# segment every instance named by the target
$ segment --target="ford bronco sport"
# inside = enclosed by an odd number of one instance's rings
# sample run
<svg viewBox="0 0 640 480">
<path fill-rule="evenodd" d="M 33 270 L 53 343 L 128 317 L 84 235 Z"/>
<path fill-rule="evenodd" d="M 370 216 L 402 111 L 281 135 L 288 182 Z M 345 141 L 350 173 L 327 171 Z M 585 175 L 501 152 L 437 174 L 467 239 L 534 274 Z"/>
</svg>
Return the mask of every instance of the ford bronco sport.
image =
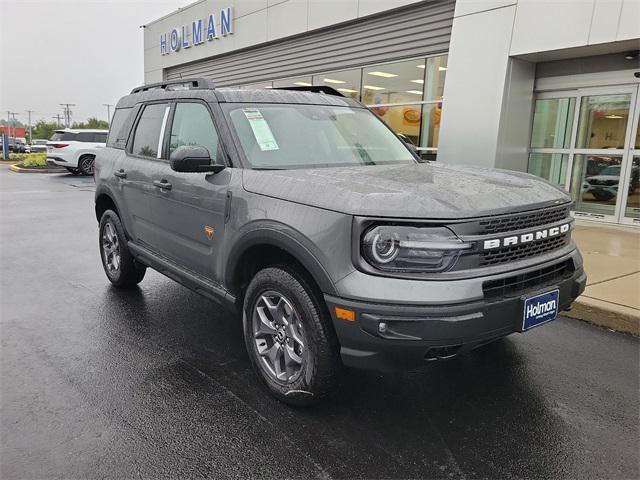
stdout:
<svg viewBox="0 0 640 480">
<path fill-rule="evenodd" d="M 570 197 L 563 190 L 539 178 L 523 173 L 420 162 L 412 150 L 367 108 L 327 87 L 273 90 L 217 88 L 207 79 L 185 79 L 138 87 L 118 102 L 105 149 L 97 155 L 95 211 L 98 220 L 101 258 L 108 279 L 117 288 L 134 287 L 151 267 L 242 317 L 246 349 L 258 377 L 271 393 L 288 404 L 310 404 L 329 392 L 342 366 L 382 369 L 407 368 L 456 355 L 515 332 L 522 332 L 553 319 L 583 291 L 586 280 L 581 256 L 571 238 Z"/>
</svg>

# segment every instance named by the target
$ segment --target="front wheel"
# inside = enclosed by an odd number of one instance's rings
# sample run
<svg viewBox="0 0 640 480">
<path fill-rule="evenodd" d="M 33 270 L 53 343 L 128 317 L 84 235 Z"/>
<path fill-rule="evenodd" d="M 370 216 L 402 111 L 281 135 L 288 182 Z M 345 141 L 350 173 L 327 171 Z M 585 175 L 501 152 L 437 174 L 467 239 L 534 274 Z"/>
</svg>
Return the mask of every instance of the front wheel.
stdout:
<svg viewBox="0 0 640 480">
<path fill-rule="evenodd" d="M 128 248 L 126 238 L 122 224 L 117 214 L 113 210 L 108 210 L 102 215 L 99 228 L 99 240 L 101 257 L 104 270 L 110 282 L 117 288 L 129 288 L 133 287 L 142 281 L 146 272 L 146 268 L 135 261 Z"/>
<path fill-rule="evenodd" d="M 254 369 L 260 381 L 272 395 L 287 404 L 297 406 L 310 405 L 325 397 L 334 388 L 341 366 L 336 338 L 326 308 L 322 308 L 321 300 L 300 275 L 285 267 L 269 267 L 258 272 L 251 281 L 246 293 L 243 309 L 245 343 Z"/>
</svg>

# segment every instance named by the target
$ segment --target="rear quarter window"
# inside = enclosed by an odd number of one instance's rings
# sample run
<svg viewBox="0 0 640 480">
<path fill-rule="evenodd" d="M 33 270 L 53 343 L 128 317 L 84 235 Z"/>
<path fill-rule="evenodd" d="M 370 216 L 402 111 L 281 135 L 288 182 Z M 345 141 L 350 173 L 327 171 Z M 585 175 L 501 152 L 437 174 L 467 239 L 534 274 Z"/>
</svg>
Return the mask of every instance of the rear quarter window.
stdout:
<svg viewBox="0 0 640 480">
<path fill-rule="evenodd" d="M 110 129 L 106 141 L 108 147 L 124 149 L 126 144 L 130 129 L 131 129 L 133 119 L 131 114 L 134 108 L 120 108 L 115 110 L 110 126 Z"/>
</svg>

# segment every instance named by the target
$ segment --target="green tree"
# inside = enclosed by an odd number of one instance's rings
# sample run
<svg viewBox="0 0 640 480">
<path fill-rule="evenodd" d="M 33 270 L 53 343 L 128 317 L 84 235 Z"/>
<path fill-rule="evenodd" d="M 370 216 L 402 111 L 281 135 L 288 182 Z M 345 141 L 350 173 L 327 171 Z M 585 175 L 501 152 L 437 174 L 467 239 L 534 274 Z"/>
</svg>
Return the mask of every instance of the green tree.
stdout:
<svg viewBox="0 0 640 480">
<path fill-rule="evenodd" d="M 108 130 L 109 126 L 108 122 L 93 117 L 84 122 L 74 122 L 71 128 L 78 129 L 103 129 Z"/>
<path fill-rule="evenodd" d="M 43 120 L 39 120 L 32 128 L 32 134 L 34 139 L 50 139 L 56 129 L 64 128 L 54 122 L 46 122 Z"/>
</svg>

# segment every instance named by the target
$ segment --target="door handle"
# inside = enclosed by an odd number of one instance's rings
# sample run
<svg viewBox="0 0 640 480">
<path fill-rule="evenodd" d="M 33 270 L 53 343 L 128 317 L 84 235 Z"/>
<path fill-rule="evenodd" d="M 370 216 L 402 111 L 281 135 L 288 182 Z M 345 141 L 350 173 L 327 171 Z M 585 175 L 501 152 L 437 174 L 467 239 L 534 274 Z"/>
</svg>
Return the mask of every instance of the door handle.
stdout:
<svg viewBox="0 0 640 480">
<path fill-rule="evenodd" d="M 162 181 L 156 180 L 153 182 L 154 186 L 155 186 L 163 190 L 171 190 L 172 186 L 172 185 L 165 180 L 160 180 Z"/>
<path fill-rule="evenodd" d="M 124 170 L 125 169 L 121 169 L 119 170 L 114 172 L 114 176 L 124 179 L 128 176 L 127 175 Z"/>
</svg>

